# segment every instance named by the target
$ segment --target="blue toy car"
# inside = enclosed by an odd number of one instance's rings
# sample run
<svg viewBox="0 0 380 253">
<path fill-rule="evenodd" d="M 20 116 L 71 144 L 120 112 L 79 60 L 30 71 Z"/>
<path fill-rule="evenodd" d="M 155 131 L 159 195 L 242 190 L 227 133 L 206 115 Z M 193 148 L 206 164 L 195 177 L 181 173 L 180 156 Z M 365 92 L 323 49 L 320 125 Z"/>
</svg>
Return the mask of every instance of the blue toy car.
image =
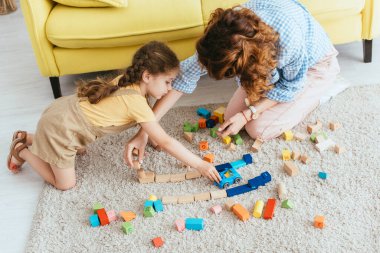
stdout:
<svg viewBox="0 0 380 253">
<path fill-rule="evenodd" d="M 226 168 L 225 170 L 219 171 L 219 173 L 222 179 L 219 184 L 215 182 L 213 183 L 221 189 L 225 189 L 232 185 L 232 184 L 241 182 L 242 178 L 240 174 L 235 169 L 231 167 L 232 168 Z"/>
</svg>

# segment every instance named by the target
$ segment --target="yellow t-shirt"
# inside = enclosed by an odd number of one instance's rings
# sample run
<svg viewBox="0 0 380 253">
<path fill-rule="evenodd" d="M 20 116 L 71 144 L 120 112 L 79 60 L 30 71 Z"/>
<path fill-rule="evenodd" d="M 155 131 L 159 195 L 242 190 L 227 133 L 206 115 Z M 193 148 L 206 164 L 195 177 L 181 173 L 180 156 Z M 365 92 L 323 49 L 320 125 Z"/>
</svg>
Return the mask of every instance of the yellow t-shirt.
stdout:
<svg viewBox="0 0 380 253">
<path fill-rule="evenodd" d="M 79 103 L 84 114 L 93 125 L 103 127 L 115 126 L 130 125 L 128 124 L 147 122 L 156 121 L 156 118 L 145 97 L 141 95 L 140 87 L 136 84 L 123 88 L 121 88 L 112 95 L 103 99 L 96 104 L 92 104 L 86 100 Z M 118 91 L 122 94 L 123 90 L 131 89 L 137 91 L 137 93 L 117 95 Z"/>
</svg>

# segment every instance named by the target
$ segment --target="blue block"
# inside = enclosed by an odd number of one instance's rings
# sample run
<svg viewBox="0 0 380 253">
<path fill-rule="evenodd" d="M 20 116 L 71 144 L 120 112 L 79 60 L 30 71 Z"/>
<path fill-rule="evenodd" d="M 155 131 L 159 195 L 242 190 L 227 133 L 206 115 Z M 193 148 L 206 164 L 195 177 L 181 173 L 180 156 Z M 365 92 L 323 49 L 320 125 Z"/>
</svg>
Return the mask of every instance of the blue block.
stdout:
<svg viewBox="0 0 380 253">
<path fill-rule="evenodd" d="M 157 200 L 153 202 L 153 205 L 156 212 L 162 212 L 163 210 L 163 205 L 161 200 Z"/>
<path fill-rule="evenodd" d="M 225 164 L 216 165 L 215 167 L 218 172 L 224 171 L 224 170 L 228 168 L 228 169 L 232 168 L 231 164 L 229 163 L 223 163 Z"/>
<path fill-rule="evenodd" d="M 198 115 L 205 118 L 205 119 L 209 119 L 211 115 L 211 114 L 207 109 L 203 108 L 198 108 L 197 111 L 197 115 Z"/>
<path fill-rule="evenodd" d="M 90 224 L 92 227 L 96 227 L 100 226 L 100 221 L 97 214 L 94 214 L 90 216 L 89 219 Z"/>
<path fill-rule="evenodd" d="M 146 200 L 144 204 L 144 209 L 147 207 L 153 207 L 153 202 L 155 201 L 147 200 Z"/>
<path fill-rule="evenodd" d="M 245 185 L 238 186 L 233 188 L 230 188 L 226 190 L 227 194 L 227 197 L 231 197 L 236 195 L 243 194 L 250 191 L 255 190 L 254 188 L 251 188 L 249 184 L 245 184 Z"/>
<path fill-rule="evenodd" d="M 238 169 L 247 165 L 245 161 L 243 160 L 238 160 L 230 163 L 231 165 L 234 169 Z"/>
<path fill-rule="evenodd" d="M 253 158 L 251 154 L 244 154 L 243 157 L 243 159 L 247 165 L 250 164 L 254 163 L 253 162 Z"/>
<path fill-rule="evenodd" d="M 328 178 L 328 174 L 325 172 L 319 172 L 318 174 L 319 178 L 323 179 L 327 179 Z"/>
<path fill-rule="evenodd" d="M 201 218 L 186 218 L 185 223 L 185 225 L 186 229 L 193 230 L 203 230 L 204 226 L 204 220 Z"/>
<path fill-rule="evenodd" d="M 212 119 L 208 119 L 206 122 L 206 127 L 209 128 L 213 128 L 216 124 L 216 122 Z"/>
<path fill-rule="evenodd" d="M 251 188 L 257 189 L 259 186 L 263 186 L 267 183 L 271 181 L 271 174 L 270 176 L 269 172 L 265 171 L 266 172 L 261 173 L 261 175 L 256 177 L 249 180 L 248 179 L 248 184 L 249 184 Z"/>
</svg>

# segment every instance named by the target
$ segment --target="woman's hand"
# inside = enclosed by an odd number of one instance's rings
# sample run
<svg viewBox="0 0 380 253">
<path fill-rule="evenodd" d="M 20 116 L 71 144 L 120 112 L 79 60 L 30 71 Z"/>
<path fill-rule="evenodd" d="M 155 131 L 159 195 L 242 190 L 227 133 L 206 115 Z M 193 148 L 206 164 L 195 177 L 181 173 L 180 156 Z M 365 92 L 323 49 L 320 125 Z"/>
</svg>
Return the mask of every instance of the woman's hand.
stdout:
<svg viewBox="0 0 380 253">
<path fill-rule="evenodd" d="M 243 112 L 238 112 L 232 117 L 223 123 L 218 129 L 218 130 L 217 134 L 223 138 L 230 135 L 234 135 L 238 133 L 244 126 L 247 122 L 247 119 L 244 117 Z"/>
<path fill-rule="evenodd" d="M 219 173 L 212 164 L 209 163 L 204 161 L 200 166 L 196 168 L 203 176 L 208 178 L 209 179 L 214 182 L 215 180 L 218 184 L 221 180 L 221 178 L 219 174 Z"/>
<path fill-rule="evenodd" d="M 129 167 L 133 167 L 133 150 L 136 149 L 138 150 L 138 160 L 141 165 L 142 162 L 144 157 L 145 149 L 148 140 L 148 136 L 141 128 L 138 133 L 127 143 L 126 142 L 124 153 L 124 160 L 127 164 Z"/>
</svg>

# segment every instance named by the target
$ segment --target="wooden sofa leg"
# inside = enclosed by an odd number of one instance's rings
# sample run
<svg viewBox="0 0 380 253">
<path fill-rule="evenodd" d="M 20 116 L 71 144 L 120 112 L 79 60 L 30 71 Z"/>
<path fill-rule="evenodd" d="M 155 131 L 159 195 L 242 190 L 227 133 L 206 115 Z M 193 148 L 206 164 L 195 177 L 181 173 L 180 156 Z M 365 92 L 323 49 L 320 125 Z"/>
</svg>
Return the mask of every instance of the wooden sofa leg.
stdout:
<svg viewBox="0 0 380 253">
<path fill-rule="evenodd" d="M 49 78 L 53 92 L 55 100 L 56 99 L 62 96 L 60 84 L 59 79 L 59 77 L 49 77 Z"/>
<path fill-rule="evenodd" d="M 363 40 L 363 49 L 364 63 L 370 63 L 372 60 L 372 40 Z"/>
</svg>

